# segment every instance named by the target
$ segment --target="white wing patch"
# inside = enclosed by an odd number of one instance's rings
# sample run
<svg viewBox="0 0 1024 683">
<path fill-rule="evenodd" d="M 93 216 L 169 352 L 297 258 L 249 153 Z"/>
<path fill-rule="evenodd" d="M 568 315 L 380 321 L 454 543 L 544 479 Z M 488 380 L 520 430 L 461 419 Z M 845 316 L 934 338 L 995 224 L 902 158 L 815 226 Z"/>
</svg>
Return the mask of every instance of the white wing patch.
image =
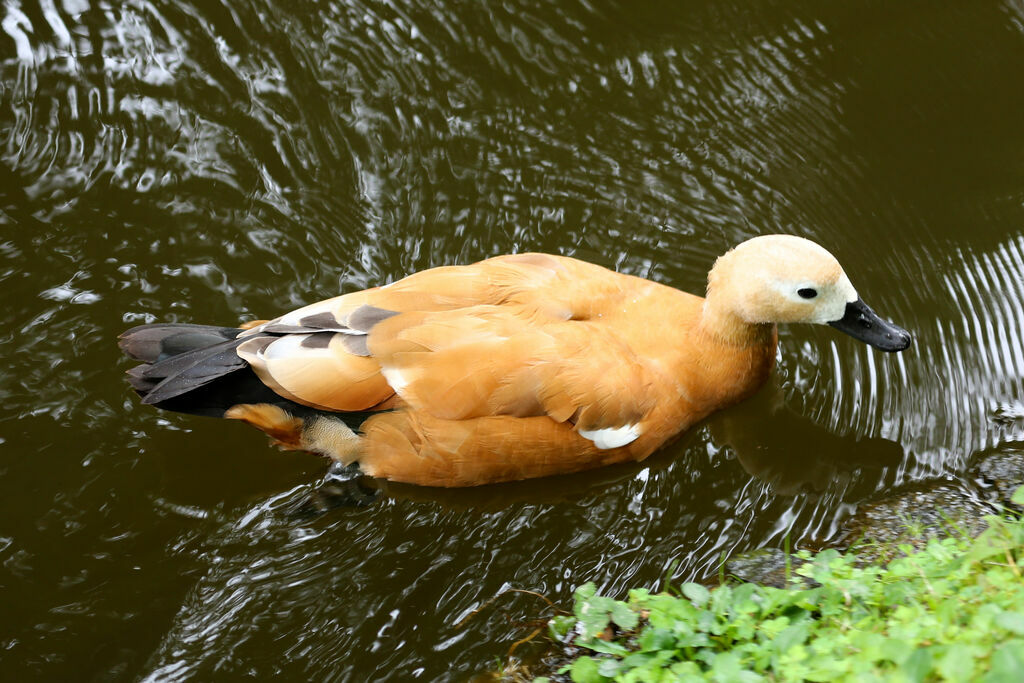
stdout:
<svg viewBox="0 0 1024 683">
<path fill-rule="evenodd" d="M 302 346 L 303 340 L 312 335 L 304 334 L 295 334 L 281 337 L 276 339 L 258 354 L 267 360 L 274 360 L 305 357 L 321 357 L 328 358 L 332 356 L 328 348 L 312 349 Z"/>
<path fill-rule="evenodd" d="M 381 366 L 381 373 L 384 377 L 390 387 L 394 390 L 396 394 L 402 395 L 402 391 L 409 383 L 408 379 L 404 377 L 400 371 L 393 367 Z"/>
<path fill-rule="evenodd" d="M 620 447 L 627 445 L 637 439 L 640 434 L 640 430 L 639 425 L 632 424 L 617 428 L 606 428 L 594 430 L 579 430 L 578 433 L 585 438 L 592 441 L 598 449 L 602 450 Z"/>
</svg>

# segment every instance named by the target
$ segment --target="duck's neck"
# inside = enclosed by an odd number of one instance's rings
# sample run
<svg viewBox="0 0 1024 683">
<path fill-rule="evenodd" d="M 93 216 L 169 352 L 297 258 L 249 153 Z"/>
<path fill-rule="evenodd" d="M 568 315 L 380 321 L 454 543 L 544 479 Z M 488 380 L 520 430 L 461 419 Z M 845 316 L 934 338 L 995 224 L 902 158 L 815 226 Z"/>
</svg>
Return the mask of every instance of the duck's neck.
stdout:
<svg viewBox="0 0 1024 683">
<path fill-rule="evenodd" d="M 709 296 L 704 302 L 697 328 L 700 333 L 727 345 L 739 347 L 748 347 L 774 345 L 776 337 L 776 325 L 772 323 L 748 323 L 731 311 L 719 305 L 714 296 Z"/>
</svg>

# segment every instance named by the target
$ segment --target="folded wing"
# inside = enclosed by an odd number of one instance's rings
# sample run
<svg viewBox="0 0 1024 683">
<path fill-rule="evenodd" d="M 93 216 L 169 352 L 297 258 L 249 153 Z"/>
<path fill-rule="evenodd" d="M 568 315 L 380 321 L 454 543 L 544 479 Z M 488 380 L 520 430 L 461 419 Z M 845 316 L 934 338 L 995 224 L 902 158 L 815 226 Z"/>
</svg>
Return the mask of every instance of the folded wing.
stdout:
<svg viewBox="0 0 1024 683">
<path fill-rule="evenodd" d="M 237 353 L 252 366 L 263 382 L 288 399 L 318 408 L 335 411 L 366 411 L 397 407 L 439 420 L 455 421 L 504 416 L 520 418 L 546 417 L 573 428 L 600 448 L 615 448 L 636 439 L 645 416 L 651 411 L 660 374 L 630 349 L 626 336 L 608 319 L 594 313 L 594 301 L 612 301 L 630 294 L 608 270 L 598 284 L 584 282 L 596 267 L 571 260 L 543 255 L 527 254 L 482 262 L 473 266 L 442 268 L 420 273 L 386 287 L 358 292 L 308 306 L 247 331 Z M 585 289 L 586 311 L 574 305 L 578 292 Z"/>
</svg>

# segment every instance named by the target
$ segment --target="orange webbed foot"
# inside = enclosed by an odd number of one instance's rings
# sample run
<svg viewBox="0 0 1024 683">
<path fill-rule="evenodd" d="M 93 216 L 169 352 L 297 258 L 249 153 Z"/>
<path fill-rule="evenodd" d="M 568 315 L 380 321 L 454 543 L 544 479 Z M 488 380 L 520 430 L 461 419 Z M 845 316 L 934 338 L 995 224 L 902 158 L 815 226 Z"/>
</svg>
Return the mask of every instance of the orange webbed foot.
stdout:
<svg viewBox="0 0 1024 683">
<path fill-rule="evenodd" d="M 287 450 L 308 450 L 303 440 L 304 421 L 291 415 L 282 409 L 271 404 L 263 403 L 259 404 L 239 404 L 231 407 L 224 414 L 224 418 L 241 420 L 265 432 L 272 440 L 275 445 Z"/>
</svg>

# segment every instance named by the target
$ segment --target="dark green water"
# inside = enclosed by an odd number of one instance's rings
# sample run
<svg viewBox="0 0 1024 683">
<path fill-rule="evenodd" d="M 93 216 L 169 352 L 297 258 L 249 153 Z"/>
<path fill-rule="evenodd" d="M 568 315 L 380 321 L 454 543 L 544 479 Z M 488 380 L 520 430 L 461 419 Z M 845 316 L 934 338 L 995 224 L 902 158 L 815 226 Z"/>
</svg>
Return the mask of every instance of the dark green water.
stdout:
<svg viewBox="0 0 1024 683">
<path fill-rule="evenodd" d="M 6 680 L 268 680 L 459 680 L 491 667 L 549 611 L 540 599 L 508 589 L 528 589 L 564 603 L 575 586 L 592 579 L 606 592 L 716 574 L 722 555 L 759 546 L 826 542 L 860 502 L 926 479 L 962 480 L 974 455 L 1024 436 L 1024 7 L 1018 2 L 526 2 L 387 2 L 11 0 L 0 11 L 0 290 L 3 294 L 0 453 L 0 667 Z M 322 482 L 327 465 L 314 456 L 278 453 L 244 425 L 155 413 L 129 396 L 114 339 L 124 327 L 157 319 L 232 324 L 434 267 L 525 249 L 570 254 L 696 292 L 715 256 L 742 239 L 771 231 L 815 238 L 839 257 L 861 294 L 877 310 L 915 332 L 916 345 L 900 356 L 884 356 L 822 327 L 783 329 L 775 382 L 749 403 L 715 417 L 649 463 L 561 479 L 451 493 L 392 486 L 375 504 L 308 517 L 294 512 Z M 457 623 L 497 596 L 461 629 Z"/>
</svg>

